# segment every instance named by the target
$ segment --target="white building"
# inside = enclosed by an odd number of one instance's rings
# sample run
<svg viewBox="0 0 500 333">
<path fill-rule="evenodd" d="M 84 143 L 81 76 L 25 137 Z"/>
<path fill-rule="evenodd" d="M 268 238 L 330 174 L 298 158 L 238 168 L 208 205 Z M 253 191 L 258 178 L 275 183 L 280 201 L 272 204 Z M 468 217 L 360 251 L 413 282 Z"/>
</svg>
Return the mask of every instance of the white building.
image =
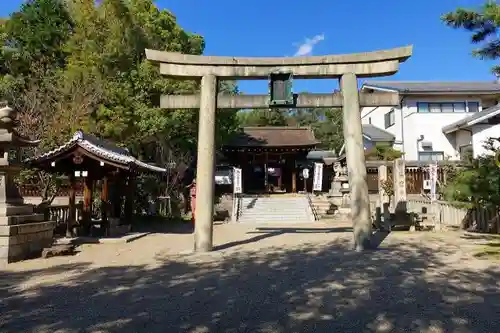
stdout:
<svg viewBox="0 0 500 333">
<path fill-rule="evenodd" d="M 466 153 L 472 151 L 474 157 L 484 153 L 483 142 L 489 137 L 500 137 L 500 83 L 492 82 L 431 82 L 365 81 L 362 86 L 361 91 L 370 93 L 385 92 L 400 92 L 400 105 L 396 107 L 363 107 L 361 116 L 363 124 L 370 124 L 394 135 L 394 147 L 404 152 L 405 160 L 440 160 L 444 159 L 457 160 L 464 157 Z"/>
</svg>

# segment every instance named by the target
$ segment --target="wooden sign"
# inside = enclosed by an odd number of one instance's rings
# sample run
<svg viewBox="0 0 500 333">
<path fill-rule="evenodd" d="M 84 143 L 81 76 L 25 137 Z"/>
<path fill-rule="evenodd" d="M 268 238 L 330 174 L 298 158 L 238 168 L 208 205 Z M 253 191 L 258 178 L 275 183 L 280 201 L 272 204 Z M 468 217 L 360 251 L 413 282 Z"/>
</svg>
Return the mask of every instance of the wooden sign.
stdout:
<svg viewBox="0 0 500 333">
<path fill-rule="evenodd" d="M 430 196 L 432 201 L 436 201 L 437 199 L 437 193 L 436 195 L 437 189 L 438 167 L 437 164 L 430 164 L 429 167 L 429 176 L 431 185 Z"/>
<path fill-rule="evenodd" d="M 242 192 L 242 169 L 240 168 L 234 168 L 233 171 L 233 193 L 236 194 L 241 194 Z"/>
<path fill-rule="evenodd" d="M 322 191 L 323 171 L 323 163 L 315 163 L 314 167 L 313 186 L 313 191 Z"/>
</svg>

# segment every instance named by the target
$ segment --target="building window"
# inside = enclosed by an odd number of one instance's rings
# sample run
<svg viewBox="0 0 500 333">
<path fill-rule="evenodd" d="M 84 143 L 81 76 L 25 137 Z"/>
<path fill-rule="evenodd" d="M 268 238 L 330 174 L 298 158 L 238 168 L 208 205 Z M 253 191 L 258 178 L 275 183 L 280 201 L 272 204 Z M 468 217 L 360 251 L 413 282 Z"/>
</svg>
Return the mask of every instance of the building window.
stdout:
<svg viewBox="0 0 500 333">
<path fill-rule="evenodd" d="M 395 112 L 396 111 L 392 110 L 387 113 L 386 113 L 384 117 L 385 117 L 385 127 L 386 129 L 391 126 L 395 124 Z"/>
<path fill-rule="evenodd" d="M 459 102 L 437 103 L 417 102 L 417 112 L 422 113 L 461 113 L 466 112 L 466 102 Z M 477 102 L 469 102 L 469 112 L 477 112 L 479 105 Z M 475 110 L 473 105 L 470 109 L 470 107 L 471 104 L 476 104 Z"/>
<path fill-rule="evenodd" d="M 421 113 L 425 113 L 429 112 L 429 104 L 427 103 L 419 103 L 421 102 L 417 103 L 417 112 Z"/>
<path fill-rule="evenodd" d="M 453 103 L 453 110 L 454 108 L 453 112 L 466 112 L 466 105 L 463 101 L 462 103 Z"/>
<path fill-rule="evenodd" d="M 432 113 L 438 113 L 442 112 L 442 104 L 438 103 L 430 103 L 428 107 L 429 111 Z"/>
<path fill-rule="evenodd" d="M 479 102 L 470 102 L 466 103 L 468 104 L 468 112 L 478 112 L 479 110 Z"/>
<path fill-rule="evenodd" d="M 444 160 L 444 154 L 443 152 L 431 151 L 424 151 L 422 152 L 418 152 L 418 160 L 421 161 L 440 161 Z"/>
</svg>

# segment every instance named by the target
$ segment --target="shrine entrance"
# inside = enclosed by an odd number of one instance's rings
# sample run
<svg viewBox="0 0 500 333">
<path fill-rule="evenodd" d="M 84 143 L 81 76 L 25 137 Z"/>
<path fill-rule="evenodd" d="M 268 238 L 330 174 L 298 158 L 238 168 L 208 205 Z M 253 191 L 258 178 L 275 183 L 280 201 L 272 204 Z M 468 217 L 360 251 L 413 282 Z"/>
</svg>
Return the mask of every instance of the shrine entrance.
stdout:
<svg viewBox="0 0 500 333">
<path fill-rule="evenodd" d="M 267 194 L 295 193 L 301 191 L 311 190 L 311 180 L 305 184 L 300 178 L 303 167 L 307 167 L 307 154 L 316 147 L 317 142 L 311 128 L 301 127 L 267 126 L 269 127 L 245 127 L 222 147 L 222 153 L 229 164 L 242 169 L 242 185 L 244 193 L 253 194 L 269 193 Z"/>
<path fill-rule="evenodd" d="M 160 73 L 168 77 L 201 80 L 201 91 L 199 96 L 161 96 L 160 107 L 167 109 L 200 109 L 199 122 L 197 168 L 197 220 L 195 228 L 195 250 L 203 252 L 213 250 L 213 224 L 215 169 L 215 120 L 217 109 L 299 108 L 342 107 L 343 111 L 344 134 L 351 196 L 351 205 L 355 250 L 361 250 L 371 246 L 372 224 L 367 183 L 360 110 L 362 106 L 399 106 L 399 94 L 394 92 L 378 93 L 359 93 L 357 78 L 387 76 L 395 74 L 399 69 L 400 64 L 408 59 L 412 53 L 412 46 L 388 50 L 354 54 L 301 57 L 283 57 L 279 58 L 206 56 L 190 55 L 146 49 L 146 55 L 149 60 L 160 64 Z M 270 95 L 238 95 L 234 96 L 218 94 L 218 80 L 269 79 Z M 340 79 L 341 92 L 329 94 L 292 94 L 292 79 L 316 79 Z"/>
</svg>

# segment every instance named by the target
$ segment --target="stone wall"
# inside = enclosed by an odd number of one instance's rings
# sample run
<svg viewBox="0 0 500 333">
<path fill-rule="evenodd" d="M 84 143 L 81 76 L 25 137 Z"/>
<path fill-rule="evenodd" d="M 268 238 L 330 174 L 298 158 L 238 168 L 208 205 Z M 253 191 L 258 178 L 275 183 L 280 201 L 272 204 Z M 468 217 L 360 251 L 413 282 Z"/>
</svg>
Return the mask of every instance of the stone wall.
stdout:
<svg viewBox="0 0 500 333">
<path fill-rule="evenodd" d="M 0 263 L 3 264 L 23 260 L 32 257 L 40 255 L 43 248 L 51 245 L 53 240 L 53 233 L 55 222 L 51 221 L 43 221 L 43 215 L 36 221 L 24 221 L 24 223 L 15 224 L 16 222 L 15 216 L 3 217 L 0 223 Z M 32 216 L 39 216 L 35 214 Z"/>
</svg>

